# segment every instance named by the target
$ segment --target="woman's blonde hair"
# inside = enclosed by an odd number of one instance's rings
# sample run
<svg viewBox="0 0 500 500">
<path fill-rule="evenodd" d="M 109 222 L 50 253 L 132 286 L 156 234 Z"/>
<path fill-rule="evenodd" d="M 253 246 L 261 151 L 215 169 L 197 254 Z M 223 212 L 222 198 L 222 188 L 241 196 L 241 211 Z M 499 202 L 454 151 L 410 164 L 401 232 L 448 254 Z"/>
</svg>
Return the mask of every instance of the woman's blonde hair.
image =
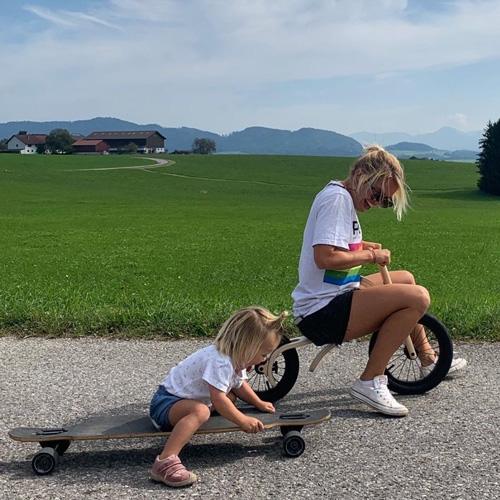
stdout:
<svg viewBox="0 0 500 500">
<path fill-rule="evenodd" d="M 283 321 L 288 316 L 288 312 L 284 312 L 279 316 L 275 316 L 266 309 L 261 307 L 248 307 L 235 312 L 222 326 L 215 340 L 215 345 L 220 354 L 224 354 L 230 357 L 234 366 L 240 369 L 248 367 L 249 363 L 257 354 L 265 342 L 279 343 L 283 334 Z"/>
<path fill-rule="evenodd" d="M 392 198 L 394 211 L 396 212 L 398 220 L 401 220 L 409 205 L 408 188 L 405 183 L 405 177 L 403 168 L 397 158 L 380 146 L 376 145 L 372 145 L 365 148 L 365 153 L 355 161 L 351 168 L 349 175 L 353 189 L 357 191 L 364 185 L 373 186 L 381 177 L 384 183 L 391 178 L 397 184 L 398 188 Z M 361 171 L 359 175 L 355 175 L 357 171 Z"/>
</svg>

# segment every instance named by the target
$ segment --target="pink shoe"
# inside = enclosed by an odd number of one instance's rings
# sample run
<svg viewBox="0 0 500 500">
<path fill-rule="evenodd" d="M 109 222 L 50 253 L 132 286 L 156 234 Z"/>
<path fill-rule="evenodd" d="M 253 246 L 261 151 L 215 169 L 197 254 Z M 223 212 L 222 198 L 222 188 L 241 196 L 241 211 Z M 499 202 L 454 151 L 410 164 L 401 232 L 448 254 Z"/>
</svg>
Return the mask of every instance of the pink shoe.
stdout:
<svg viewBox="0 0 500 500">
<path fill-rule="evenodd" d="M 162 460 L 160 460 L 157 456 L 151 471 L 151 479 L 158 482 L 162 482 L 169 486 L 176 487 L 188 486 L 197 481 L 197 476 L 189 471 L 183 466 L 179 457 L 175 455 L 172 455 Z"/>
</svg>

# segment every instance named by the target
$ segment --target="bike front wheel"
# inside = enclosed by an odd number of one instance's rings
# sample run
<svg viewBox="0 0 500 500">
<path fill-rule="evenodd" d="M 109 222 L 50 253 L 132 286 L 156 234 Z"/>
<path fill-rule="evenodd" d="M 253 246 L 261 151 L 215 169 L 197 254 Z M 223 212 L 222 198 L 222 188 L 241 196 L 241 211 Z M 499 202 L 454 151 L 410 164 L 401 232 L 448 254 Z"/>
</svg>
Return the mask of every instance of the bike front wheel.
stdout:
<svg viewBox="0 0 500 500">
<path fill-rule="evenodd" d="M 425 314 L 419 321 L 412 334 L 412 338 L 417 355 L 417 359 L 411 360 L 407 348 L 403 345 L 395 352 L 389 361 L 385 373 L 388 378 L 388 388 L 400 394 L 422 394 L 434 388 L 444 379 L 448 372 L 453 358 L 453 345 L 446 327 L 435 317 L 430 314 Z M 435 354 L 437 355 L 437 361 L 432 370 L 426 369 L 422 364 L 422 360 Z M 369 346 L 370 355 L 377 340 L 379 331 L 372 333 Z M 417 332 L 422 326 L 426 337 Z"/>
<path fill-rule="evenodd" d="M 274 402 L 282 398 L 290 392 L 296 382 L 299 372 L 299 362 L 298 353 L 294 347 L 283 352 L 272 361 L 271 373 L 273 378 L 274 388 L 266 376 L 268 365 L 274 357 L 272 352 L 265 362 L 253 367 L 253 370 L 249 372 L 247 381 L 250 386 L 263 401 Z M 289 338 L 283 337 L 280 346 L 290 343 Z"/>
</svg>

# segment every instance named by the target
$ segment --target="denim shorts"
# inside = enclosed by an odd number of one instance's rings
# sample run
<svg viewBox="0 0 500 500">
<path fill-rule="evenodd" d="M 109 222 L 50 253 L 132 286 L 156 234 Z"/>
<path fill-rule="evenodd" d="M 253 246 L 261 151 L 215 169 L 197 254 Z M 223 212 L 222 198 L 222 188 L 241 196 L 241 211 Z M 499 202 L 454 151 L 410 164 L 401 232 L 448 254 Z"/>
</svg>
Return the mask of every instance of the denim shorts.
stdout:
<svg viewBox="0 0 500 500">
<path fill-rule="evenodd" d="M 301 319 L 297 326 L 303 335 L 312 341 L 315 345 L 319 346 L 327 344 L 334 344 L 341 345 L 345 336 L 349 320 L 351 309 L 353 294 L 357 289 L 346 292 L 336 296 L 325 306 L 319 310 Z"/>
<path fill-rule="evenodd" d="M 173 405 L 183 398 L 170 394 L 161 384 L 153 397 L 150 404 L 150 417 L 153 423 L 158 430 L 166 432 L 172 431 L 173 427 L 170 423 L 168 416 Z"/>
</svg>

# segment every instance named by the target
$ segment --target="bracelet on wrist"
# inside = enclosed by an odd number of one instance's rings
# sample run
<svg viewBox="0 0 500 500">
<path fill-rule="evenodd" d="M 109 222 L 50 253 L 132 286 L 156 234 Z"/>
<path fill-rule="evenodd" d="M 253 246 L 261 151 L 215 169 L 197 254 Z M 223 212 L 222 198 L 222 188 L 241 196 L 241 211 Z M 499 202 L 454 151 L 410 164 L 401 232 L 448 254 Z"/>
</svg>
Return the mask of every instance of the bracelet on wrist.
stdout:
<svg viewBox="0 0 500 500">
<path fill-rule="evenodd" d="M 370 249 L 370 250 L 372 254 L 372 261 L 370 261 L 374 264 L 376 264 L 377 260 L 376 254 L 374 250 L 375 249 Z"/>
</svg>

